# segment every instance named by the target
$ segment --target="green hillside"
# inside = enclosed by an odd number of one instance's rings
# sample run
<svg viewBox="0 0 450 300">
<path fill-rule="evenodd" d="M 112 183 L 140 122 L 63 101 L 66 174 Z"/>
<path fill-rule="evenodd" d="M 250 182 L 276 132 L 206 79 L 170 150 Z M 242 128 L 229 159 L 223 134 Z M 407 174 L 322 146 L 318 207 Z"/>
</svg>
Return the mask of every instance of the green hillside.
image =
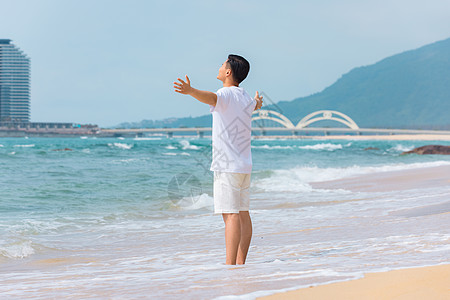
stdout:
<svg viewBox="0 0 450 300">
<path fill-rule="evenodd" d="M 344 75 L 332 85 L 321 92 L 307 97 L 299 98 L 289 102 L 285 101 L 277 103 L 283 113 L 296 124 L 303 117 L 309 113 L 323 109 L 337 110 L 350 116 L 360 127 L 369 128 L 425 128 L 450 129 L 450 39 L 448 39 L 413 50 L 389 57 L 373 65 L 356 68 Z"/>
</svg>

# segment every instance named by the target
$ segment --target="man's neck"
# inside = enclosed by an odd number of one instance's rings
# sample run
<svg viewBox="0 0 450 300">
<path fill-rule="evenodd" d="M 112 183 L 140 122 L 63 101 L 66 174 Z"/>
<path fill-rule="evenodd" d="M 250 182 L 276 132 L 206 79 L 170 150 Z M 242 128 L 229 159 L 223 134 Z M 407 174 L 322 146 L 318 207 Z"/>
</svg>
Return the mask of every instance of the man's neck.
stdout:
<svg viewBox="0 0 450 300">
<path fill-rule="evenodd" d="M 239 87 L 239 84 L 233 81 L 227 81 L 223 82 L 223 87 L 230 87 L 234 86 Z"/>
</svg>

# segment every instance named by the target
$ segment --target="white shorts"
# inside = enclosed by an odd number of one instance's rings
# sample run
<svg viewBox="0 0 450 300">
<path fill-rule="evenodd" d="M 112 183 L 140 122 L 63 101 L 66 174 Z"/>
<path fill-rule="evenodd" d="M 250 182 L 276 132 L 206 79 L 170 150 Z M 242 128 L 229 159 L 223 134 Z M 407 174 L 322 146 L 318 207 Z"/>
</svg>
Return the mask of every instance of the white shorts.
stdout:
<svg viewBox="0 0 450 300">
<path fill-rule="evenodd" d="M 234 173 L 214 171 L 214 209 L 215 213 L 239 213 L 239 211 L 248 211 L 250 199 L 249 194 L 251 174 L 238 173 Z"/>
</svg>

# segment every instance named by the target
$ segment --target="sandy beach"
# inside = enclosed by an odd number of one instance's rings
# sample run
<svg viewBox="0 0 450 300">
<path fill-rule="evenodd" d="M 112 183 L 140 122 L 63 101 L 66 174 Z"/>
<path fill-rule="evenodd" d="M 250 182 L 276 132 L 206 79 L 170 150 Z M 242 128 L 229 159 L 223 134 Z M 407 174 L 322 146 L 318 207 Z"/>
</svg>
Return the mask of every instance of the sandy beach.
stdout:
<svg viewBox="0 0 450 300">
<path fill-rule="evenodd" d="M 436 266 L 416 268 L 412 268 L 376 273 L 371 273 L 365 274 L 364 278 L 350 281 L 340 282 L 325 285 L 315 286 L 264 297 L 258 299 L 270 300 L 283 299 L 283 300 L 296 299 L 322 299 L 347 300 L 372 299 L 380 300 L 397 299 L 419 300 L 428 299 L 438 300 L 450 299 L 450 264 Z"/>
</svg>

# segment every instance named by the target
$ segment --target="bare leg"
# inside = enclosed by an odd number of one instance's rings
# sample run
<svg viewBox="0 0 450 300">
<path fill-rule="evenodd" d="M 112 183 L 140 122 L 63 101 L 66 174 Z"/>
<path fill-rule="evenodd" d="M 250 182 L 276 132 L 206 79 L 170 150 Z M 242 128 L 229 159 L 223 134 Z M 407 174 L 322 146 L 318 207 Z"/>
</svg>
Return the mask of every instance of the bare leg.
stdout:
<svg viewBox="0 0 450 300">
<path fill-rule="evenodd" d="M 250 216 L 248 211 L 240 211 L 239 214 L 240 219 L 241 233 L 239 246 L 237 256 L 237 261 L 236 259 L 237 264 L 245 264 L 246 259 L 251 240 L 252 236 L 252 224 Z"/>
<path fill-rule="evenodd" d="M 226 253 L 226 265 L 236 265 L 236 259 L 240 241 L 241 239 L 241 231 L 240 218 L 240 214 L 236 213 L 224 213 L 222 214 L 225 225 L 225 231 Z"/>
</svg>

